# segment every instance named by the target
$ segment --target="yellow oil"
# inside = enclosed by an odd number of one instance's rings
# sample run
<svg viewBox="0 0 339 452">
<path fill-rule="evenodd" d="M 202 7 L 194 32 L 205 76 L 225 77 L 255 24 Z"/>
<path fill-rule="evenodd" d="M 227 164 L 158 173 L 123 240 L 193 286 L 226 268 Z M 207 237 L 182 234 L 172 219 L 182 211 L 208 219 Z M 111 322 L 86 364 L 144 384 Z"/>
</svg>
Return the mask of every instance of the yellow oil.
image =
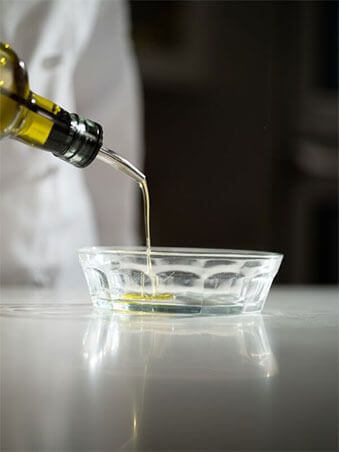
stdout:
<svg viewBox="0 0 339 452">
<path fill-rule="evenodd" d="M 61 110 L 59 106 L 48 100 L 31 92 L 29 88 L 28 77 L 24 64 L 7 44 L 0 43 L 0 138 L 7 135 L 17 139 L 29 145 L 44 148 L 49 137 L 58 115 Z"/>
<path fill-rule="evenodd" d="M 127 300 L 144 301 L 149 301 L 172 300 L 176 297 L 175 296 L 169 293 L 163 294 L 156 294 L 152 295 L 135 293 L 130 293 L 124 294 L 122 298 Z"/>
<path fill-rule="evenodd" d="M 156 301 L 175 300 L 175 295 L 168 293 L 158 293 L 159 285 L 158 276 L 154 274 L 152 269 L 151 252 L 151 244 L 150 221 L 150 199 L 148 187 L 147 183 L 146 178 L 139 184 L 142 193 L 144 212 L 144 223 L 146 243 L 146 252 L 147 270 L 146 272 L 151 281 L 152 290 L 152 294 L 146 293 L 145 288 L 145 278 L 142 279 L 141 284 L 141 293 L 128 293 L 124 294 L 122 298 L 125 300 L 132 300 L 149 302 Z"/>
</svg>

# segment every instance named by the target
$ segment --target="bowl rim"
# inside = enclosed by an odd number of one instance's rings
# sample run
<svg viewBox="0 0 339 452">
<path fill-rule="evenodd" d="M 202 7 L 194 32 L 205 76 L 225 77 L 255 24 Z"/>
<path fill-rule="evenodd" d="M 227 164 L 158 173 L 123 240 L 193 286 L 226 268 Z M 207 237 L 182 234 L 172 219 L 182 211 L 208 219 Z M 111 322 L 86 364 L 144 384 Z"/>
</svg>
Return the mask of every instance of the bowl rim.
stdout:
<svg viewBox="0 0 339 452">
<path fill-rule="evenodd" d="M 163 256 L 182 257 L 218 258 L 241 259 L 271 259 L 282 260 L 283 254 L 275 252 L 259 251 L 246 250 L 224 249 L 202 248 L 176 247 L 151 247 L 151 257 Z M 146 246 L 137 246 L 133 247 L 129 246 L 93 246 L 91 247 L 83 247 L 78 250 L 79 255 L 105 255 L 110 254 L 114 255 L 121 254 L 144 256 L 148 255 Z"/>
</svg>

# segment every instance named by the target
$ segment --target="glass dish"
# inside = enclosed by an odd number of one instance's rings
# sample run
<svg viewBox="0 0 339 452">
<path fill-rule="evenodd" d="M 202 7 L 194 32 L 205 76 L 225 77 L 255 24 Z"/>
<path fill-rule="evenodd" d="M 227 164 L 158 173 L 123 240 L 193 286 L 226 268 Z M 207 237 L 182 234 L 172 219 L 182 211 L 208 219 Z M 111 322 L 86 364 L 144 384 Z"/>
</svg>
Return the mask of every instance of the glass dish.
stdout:
<svg viewBox="0 0 339 452">
<path fill-rule="evenodd" d="M 87 282 L 91 298 L 95 307 L 124 312 L 220 315 L 260 312 L 263 307 L 273 280 L 280 266 L 283 255 L 274 253 L 230 250 L 176 248 L 152 248 L 151 257 L 151 273 L 150 271 L 145 248 L 92 247 L 79 250 L 79 257 Z"/>
</svg>

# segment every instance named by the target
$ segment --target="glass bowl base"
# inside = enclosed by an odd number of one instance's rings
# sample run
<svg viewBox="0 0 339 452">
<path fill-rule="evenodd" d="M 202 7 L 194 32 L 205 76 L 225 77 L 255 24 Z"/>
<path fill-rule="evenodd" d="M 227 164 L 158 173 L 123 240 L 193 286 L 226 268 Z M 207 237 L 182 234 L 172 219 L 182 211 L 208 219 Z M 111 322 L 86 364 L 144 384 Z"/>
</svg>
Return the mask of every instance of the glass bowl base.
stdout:
<svg viewBox="0 0 339 452">
<path fill-rule="evenodd" d="M 120 313 L 161 314 L 176 314 L 180 315 L 184 314 L 193 315 L 232 315 L 241 314 L 244 310 L 244 304 L 239 304 L 227 305 L 219 303 L 202 305 L 201 300 L 197 299 L 187 298 L 184 302 L 182 298 L 179 301 L 175 300 L 171 302 L 165 302 L 162 300 L 143 301 L 139 300 L 113 299 L 100 297 L 93 297 L 92 300 L 95 307 Z"/>
</svg>

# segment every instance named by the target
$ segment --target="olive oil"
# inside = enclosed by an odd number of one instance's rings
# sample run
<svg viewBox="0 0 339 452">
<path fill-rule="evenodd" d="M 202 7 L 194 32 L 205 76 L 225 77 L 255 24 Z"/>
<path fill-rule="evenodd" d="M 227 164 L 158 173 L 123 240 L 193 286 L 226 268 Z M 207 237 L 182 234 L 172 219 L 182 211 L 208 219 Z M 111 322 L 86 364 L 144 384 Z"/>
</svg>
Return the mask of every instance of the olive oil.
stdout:
<svg viewBox="0 0 339 452">
<path fill-rule="evenodd" d="M 49 151 L 58 157 L 78 167 L 85 167 L 93 161 L 101 148 L 103 136 L 102 127 L 93 121 L 84 118 L 74 113 L 69 113 L 51 101 L 40 96 L 30 90 L 27 71 L 24 63 L 8 45 L 0 42 L 0 138 L 7 137 L 21 141 L 28 145 Z"/>
<path fill-rule="evenodd" d="M 152 274 L 151 249 L 150 221 L 150 198 L 147 183 L 145 178 L 139 185 L 142 192 L 144 212 L 144 222 L 146 245 L 147 272 L 152 282 L 152 287 L 153 295 L 155 295 L 157 291 L 158 285 L 158 281 L 156 276 Z"/>
<path fill-rule="evenodd" d="M 146 294 L 144 288 L 144 281 L 143 284 L 143 288 L 142 295 L 135 297 L 135 294 L 129 294 L 123 298 L 131 298 L 139 300 L 149 301 L 156 300 L 160 301 L 165 300 L 171 300 L 175 299 L 175 296 L 169 293 L 159 293 L 158 291 L 159 285 L 158 276 L 152 272 L 151 249 L 151 244 L 150 221 L 150 199 L 148 187 L 147 183 L 146 178 L 139 184 L 141 189 L 143 198 L 144 216 L 144 223 L 146 242 L 147 273 L 151 281 L 152 287 L 152 295 Z"/>
<path fill-rule="evenodd" d="M 141 287 L 141 293 L 127 293 L 123 295 L 122 300 L 149 301 L 154 301 L 171 300 L 176 299 L 174 295 L 167 293 L 159 293 L 158 288 L 159 284 L 157 275 L 153 273 L 151 255 L 151 243 L 150 220 L 150 197 L 146 177 L 128 161 L 119 156 L 118 160 L 115 152 L 105 148 L 102 148 L 102 152 L 98 154 L 98 158 L 119 169 L 130 176 L 138 183 L 142 193 L 143 205 L 144 228 L 145 232 L 146 252 L 146 274 L 151 282 L 151 295 L 145 289 L 146 284 L 144 275 L 142 276 Z"/>
</svg>

